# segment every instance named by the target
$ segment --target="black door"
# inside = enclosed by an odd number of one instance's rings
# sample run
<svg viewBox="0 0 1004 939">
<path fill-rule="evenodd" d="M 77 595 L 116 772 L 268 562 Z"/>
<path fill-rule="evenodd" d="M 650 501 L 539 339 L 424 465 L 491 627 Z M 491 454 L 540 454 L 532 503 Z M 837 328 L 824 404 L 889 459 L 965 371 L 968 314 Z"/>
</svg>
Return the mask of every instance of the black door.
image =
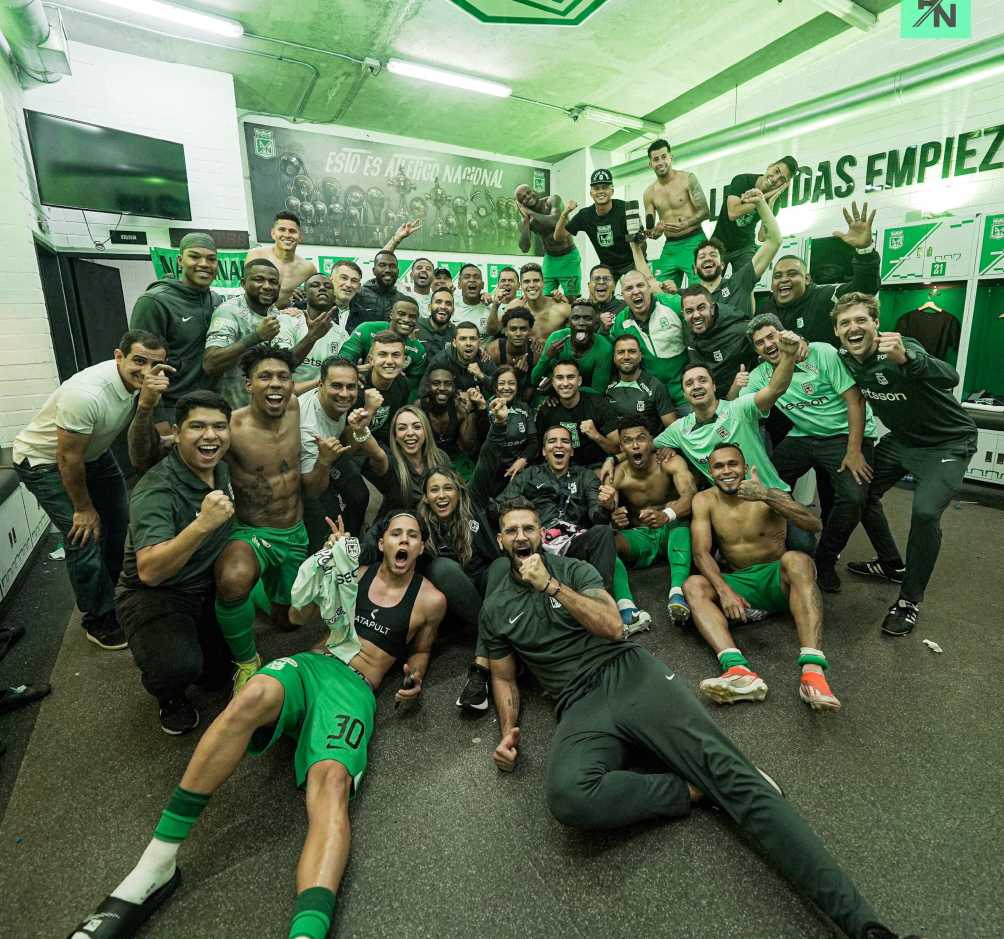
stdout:
<svg viewBox="0 0 1004 939">
<path fill-rule="evenodd" d="M 41 283 L 59 379 L 62 383 L 87 364 L 83 359 L 82 336 L 74 333 L 60 270 L 59 258 L 56 251 L 37 241 L 35 245 Z"/>
<path fill-rule="evenodd" d="M 86 361 L 81 365 L 92 365 L 110 359 L 122 336 L 128 330 L 128 321 L 120 275 L 117 269 L 77 258 L 71 258 L 70 262 L 77 308 L 77 315 L 83 335 Z"/>
</svg>

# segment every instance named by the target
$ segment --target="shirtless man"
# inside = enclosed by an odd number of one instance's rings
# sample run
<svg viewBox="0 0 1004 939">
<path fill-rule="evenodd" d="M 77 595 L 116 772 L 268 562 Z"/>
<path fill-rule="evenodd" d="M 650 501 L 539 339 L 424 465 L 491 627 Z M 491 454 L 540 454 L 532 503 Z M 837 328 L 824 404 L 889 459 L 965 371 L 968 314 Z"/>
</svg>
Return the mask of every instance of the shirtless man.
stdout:
<svg viewBox="0 0 1004 939">
<path fill-rule="evenodd" d="M 124 939 L 132 935 L 181 882 L 176 855 L 209 800 L 238 767 L 245 753 L 263 755 L 285 734 L 297 739 L 294 763 L 297 785 L 305 785 L 308 828 L 296 875 L 297 896 L 288 936 L 311 939 L 327 936 L 350 847 L 349 802 L 356 794 L 367 765 L 367 751 L 374 729 L 375 693 L 398 657 L 406 659 L 404 684 L 395 697 L 398 702 L 412 702 L 420 695 L 433 644 L 446 607 L 445 597 L 414 569 L 424 547 L 423 525 L 411 514 L 401 513 L 385 518 L 379 542 L 381 563 L 358 568 L 359 544 L 334 523 L 327 546 L 302 564 L 294 587 L 297 603 L 290 615 L 299 624 L 311 622 L 319 611 L 331 633 L 317 648 L 270 662 L 214 721 L 200 741 L 139 862 L 107 899 L 78 926 L 71 939 Z M 337 574 L 339 606 L 327 603 L 318 588 Z M 207 864 L 193 883 L 212 874 Z"/>
<path fill-rule="evenodd" d="M 276 304 L 279 309 L 287 307 L 294 291 L 301 286 L 310 275 L 318 272 L 313 262 L 300 257 L 296 253 L 296 248 L 302 241 L 302 235 L 300 219 L 294 212 L 282 211 L 276 214 L 270 234 L 273 239 L 273 245 L 262 245 L 250 250 L 245 259 L 245 263 L 255 259 L 266 259 L 274 263 L 280 273 L 280 289 Z"/>
<path fill-rule="evenodd" d="M 691 613 L 682 590 L 691 570 L 691 541 L 686 519 L 691 510 L 691 502 L 698 488 L 685 461 L 675 453 L 661 461 L 656 458 L 652 436 L 642 415 L 622 418 L 618 424 L 621 450 L 625 458 L 616 468 L 611 484 L 600 485 L 599 504 L 611 512 L 611 524 L 616 529 L 615 544 L 620 558 L 638 569 L 650 567 L 663 555 L 669 560 L 671 576 L 668 608 L 671 619 L 676 625 L 684 625 Z"/>
<path fill-rule="evenodd" d="M 544 196 L 537 193 L 528 185 L 524 184 L 517 187 L 514 194 L 517 207 L 522 216 L 519 238 L 519 248 L 525 255 L 531 251 L 531 234 L 539 237 L 543 251 L 543 292 L 550 295 L 555 289 L 559 289 L 571 300 L 581 293 L 581 258 L 572 236 L 567 234 L 561 239 L 554 237 L 554 230 L 563 207 L 563 201 L 559 195 Z"/>
<path fill-rule="evenodd" d="M 812 709 L 836 711 L 841 707 L 823 675 L 828 663 L 821 650 L 822 604 L 812 559 L 805 553 L 786 549 L 787 521 L 811 533 L 819 533 L 823 523 L 808 509 L 792 499 L 789 493 L 766 487 L 760 480 L 755 466 L 749 467 L 750 479 L 745 479 L 748 464 L 738 444 L 723 440 L 711 451 L 708 467 L 714 486 L 697 494 L 692 501 L 692 543 L 695 566 L 701 572 L 686 580 L 685 591 L 696 627 L 718 657 L 723 674 L 700 682 L 701 693 L 720 703 L 763 700 L 769 689 L 737 647 L 729 629 L 729 622 L 751 622 L 776 612 L 792 613 L 801 648 L 798 663 L 802 669 L 799 695 Z M 723 573 L 712 552 L 713 539 L 732 572 Z"/>
<path fill-rule="evenodd" d="M 673 169 L 671 149 L 667 140 L 659 139 L 652 142 L 647 149 L 650 165 L 657 178 L 646 189 L 643 196 L 645 215 L 657 216 L 657 223 L 651 233 L 652 237 L 665 236 L 665 242 L 659 259 L 651 263 L 660 281 L 670 276 L 677 286 L 681 286 L 683 275 L 692 272 L 694 253 L 697 246 L 705 238 L 701 223 L 710 216 L 709 206 L 699 182 L 693 173 Z"/>
<path fill-rule="evenodd" d="M 241 360 L 251 404 L 234 412 L 231 419 L 231 445 L 226 457 L 236 498 L 237 521 L 215 567 L 217 620 L 237 665 L 234 682 L 235 696 L 262 664 L 254 640 L 255 606 L 271 613 L 274 622 L 280 629 L 289 629 L 290 590 L 297 571 L 306 556 L 308 537 L 303 521 L 300 457 L 299 403 L 293 395 L 294 360 L 289 350 L 259 345 L 249 350 Z"/>
<path fill-rule="evenodd" d="M 534 315 L 534 325 L 530 338 L 542 346 L 546 339 L 556 330 L 564 327 L 571 312 L 570 303 L 555 300 L 544 292 L 544 276 L 540 265 L 530 261 L 520 269 L 520 284 L 523 295 L 523 303 Z"/>
</svg>

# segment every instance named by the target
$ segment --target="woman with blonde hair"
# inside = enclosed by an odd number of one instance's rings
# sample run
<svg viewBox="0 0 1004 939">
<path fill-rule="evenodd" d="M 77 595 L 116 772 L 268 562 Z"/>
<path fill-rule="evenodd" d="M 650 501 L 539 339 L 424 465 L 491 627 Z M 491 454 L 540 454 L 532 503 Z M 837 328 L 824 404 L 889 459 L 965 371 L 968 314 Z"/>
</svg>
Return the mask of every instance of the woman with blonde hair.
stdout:
<svg viewBox="0 0 1004 939">
<path fill-rule="evenodd" d="M 421 485 L 424 475 L 432 468 L 450 466 L 450 457 L 435 444 L 432 430 L 427 417 L 417 405 L 405 405 L 397 410 L 391 421 L 389 440 L 390 459 L 387 473 L 383 480 L 382 490 L 386 508 L 396 508 L 415 509 L 423 495 Z"/>
</svg>

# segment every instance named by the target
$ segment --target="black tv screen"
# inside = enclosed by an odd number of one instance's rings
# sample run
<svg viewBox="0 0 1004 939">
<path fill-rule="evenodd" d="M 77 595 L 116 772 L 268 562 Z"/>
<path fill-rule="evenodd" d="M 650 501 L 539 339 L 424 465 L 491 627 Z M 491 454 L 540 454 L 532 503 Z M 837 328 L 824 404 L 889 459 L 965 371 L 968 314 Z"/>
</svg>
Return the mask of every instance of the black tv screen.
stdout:
<svg viewBox="0 0 1004 939">
<path fill-rule="evenodd" d="M 24 110 L 41 203 L 50 206 L 180 220 L 192 219 L 183 145 L 33 111 Z"/>
</svg>

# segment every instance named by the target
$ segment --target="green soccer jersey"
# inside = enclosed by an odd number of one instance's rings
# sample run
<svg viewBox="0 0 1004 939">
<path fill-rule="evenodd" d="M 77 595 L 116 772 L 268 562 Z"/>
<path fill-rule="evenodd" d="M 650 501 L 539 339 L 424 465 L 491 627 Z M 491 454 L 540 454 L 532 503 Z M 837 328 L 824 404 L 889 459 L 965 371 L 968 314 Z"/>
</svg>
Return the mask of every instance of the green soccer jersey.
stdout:
<svg viewBox="0 0 1004 939">
<path fill-rule="evenodd" d="M 961 381 L 958 373 L 948 364 L 928 354 L 919 342 L 904 336 L 902 340 L 908 360 L 902 366 L 877 352 L 861 363 L 843 348 L 839 353 L 840 358 L 881 420 L 898 440 L 911 447 L 941 447 L 976 437 L 977 430 L 974 421 L 950 391 Z"/>
<path fill-rule="evenodd" d="M 486 599 L 480 615 L 479 630 L 485 642 L 489 658 L 502 659 L 514 653 L 522 658 L 547 694 L 559 700 L 559 710 L 591 672 L 634 645 L 597 636 L 586 630 L 560 603 L 560 597 L 552 598 L 512 579 L 508 557 L 495 560 L 489 569 Z M 603 588 L 602 578 L 589 562 L 544 553 L 540 555 L 552 577 L 579 593 Z"/>
<path fill-rule="evenodd" d="M 792 421 L 793 429 L 789 432 L 790 436 L 834 436 L 848 434 L 847 407 L 842 395 L 856 383 L 841 361 L 837 350 L 827 343 L 814 342 L 809 344 L 809 351 L 805 361 L 796 363 L 792 380 L 788 388 L 775 405 Z M 749 382 L 740 395 L 754 394 L 769 384 L 774 368 L 769 362 L 763 362 L 750 373 Z M 866 402 L 864 438 L 874 440 L 877 436 L 877 428 L 870 408 Z"/>
<path fill-rule="evenodd" d="M 560 362 L 577 361 L 582 377 L 582 385 L 589 388 L 602 395 L 611 378 L 612 359 L 612 346 L 608 339 L 600 335 L 594 335 L 592 343 L 585 353 L 579 354 L 572 347 L 570 338 L 571 328 L 563 328 L 556 331 L 549 336 L 531 374 L 531 382 L 536 388 L 544 377 L 551 374 L 555 365 Z M 557 356 L 548 355 L 548 350 L 561 343 L 565 343 Z"/>
<path fill-rule="evenodd" d="M 373 344 L 373 336 L 388 329 L 388 325 L 385 321 L 363 323 L 356 327 L 340 347 L 339 354 L 353 362 L 361 362 L 365 360 Z M 405 359 L 403 372 L 413 392 L 417 389 L 426 368 L 426 355 L 425 348 L 419 340 L 412 336 L 405 340 Z"/>
<path fill-rule="evenodd" d="M 791 488 L 781 480 L 766 451 L 759 429 L 759 418 L 768 416 L 757 407 L 755 397 L 751 395 L 731 401 L 719 400 L 714 418 L 702 424 L 697 423 L 696 413 L 692 413 L 677 420 L 662 432 L 655 440 L 655 447 L 671 447 L 677 449 L 706 477 L 711 480 L 708 466 L 710 454 L 715 446 L 722 442 L 734 442 L 741 448 L 748 468 L 755 466 L 760 479 L 766 486 L 787 492 Z"/>
<path fill-rule="evenodd" d="M 663 430 L 661 416 L 675 411 L 670 395 L 661 381 L 642 370 L 635 381 L 615 380 L 607 386 L 605 394 L 619 416 L 640 416 L 654 437 Z"/>
</svg>

